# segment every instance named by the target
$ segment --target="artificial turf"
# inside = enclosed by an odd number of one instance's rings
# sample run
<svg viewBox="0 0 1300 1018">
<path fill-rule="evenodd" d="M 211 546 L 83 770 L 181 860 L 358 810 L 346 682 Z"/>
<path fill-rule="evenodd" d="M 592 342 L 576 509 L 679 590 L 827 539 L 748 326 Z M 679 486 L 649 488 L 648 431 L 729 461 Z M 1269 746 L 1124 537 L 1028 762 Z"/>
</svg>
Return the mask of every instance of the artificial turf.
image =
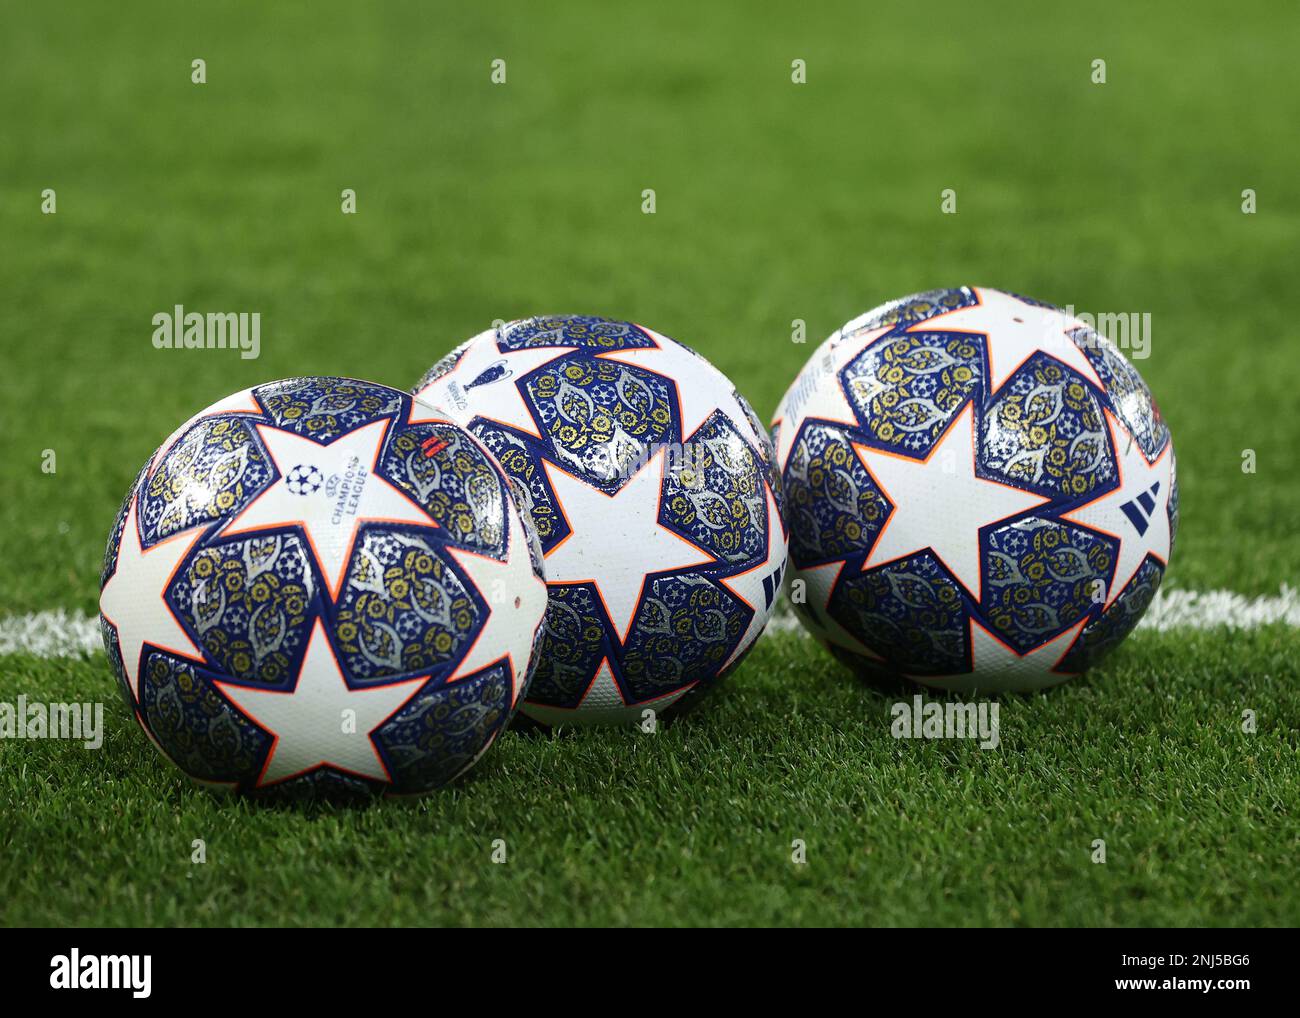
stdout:
<svg viewBox="0 0 1300 1018">
<path fill-rule="evenodd" d="M 691 345 L 723 368 L 765 417 L 820 338 L 867 307 L 912 291 L 972 282 L 1094 311 L 1152 313 L 1151 357 L 1137 362 L 1171 424 L 1180 467 L 1181 525 L 1165 587 L 1272 595 L 1300 573 L 1300 332 L 1290 311 L 1300 246 L 1298 16 L 1277 3 L 1010 5 L 996 13 L 954 2 L 922 5 L 505 5 L 52 5 L 8 9 L 0 36 L 1 426 L 7 497 L 0 500 L 0 614 L 95 609 L 103 544 L 121 497 L 152 448 L 190 413 L 239 388 L 290 374 L 350 374 L 406 388 L 451 346 L 497 319 L 564 310 L 638 320 Z M 159 757 L 117 699 L 105 659 L 0 658 L 0 700 L 105 700 L 108 738 L 99 752 L 64 742 L 0 742 L 0 922 L 124 924 L 512 923 L 1289 924 L 1300 922 L 1297 631 L 1279 625 L 1250 631 L 1138 632 L 1095 674 L 1043 695 L 1001 701 L 1001 747 L 892 739 L 888 695 L 864 687 L 797 633 L 772 634 L 694 715 L 658 731 L 502 737 L 469 780 L 419 802 L 284 807 L 223 798 L 193 786 Z M 174 307 L 262 313 L 262 355 L 153 349 L 152 316 Z M 358 214 L 340 214 L 342 189 L 356 189 Z M 939 211 L 943 188 L 957 192 L 957 215 Z M 807 61 L 807 84 L 791 83 L 792 60 Z M 193 59 L 207 61 L 207 84 L 191 83 Z M 808 344 L 791 342 L 793 320 L 807 322 Z M 506 60 L 506 84 L 491 83 L 492 60 Z M 40 213 L 45 188 L 56 190 L 57 213 Z M 643 189 L 656 190 L 656 213 L 642 214 Z M 793 840 L 806 842 L 806 864 L 791 862 Z"/>
</svg>

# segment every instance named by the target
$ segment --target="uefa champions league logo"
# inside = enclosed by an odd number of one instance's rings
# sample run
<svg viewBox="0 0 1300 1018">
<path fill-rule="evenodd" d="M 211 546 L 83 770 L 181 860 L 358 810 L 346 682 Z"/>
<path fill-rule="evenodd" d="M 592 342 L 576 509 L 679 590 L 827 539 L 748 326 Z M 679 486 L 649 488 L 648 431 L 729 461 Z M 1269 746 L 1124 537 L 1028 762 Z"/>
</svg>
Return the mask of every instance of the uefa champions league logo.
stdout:
<svg viewBox="0 0 1300 1018">
<path fill-rule="evenodd" d="M 323 471 L 313 464 L 300 463 L 291 468 L 285 478 L 285 486 L 292 495 L 307 497 L 324 488 L 326 496 L 335 502 L 332 520 L 338 525 L 345 517 L 354 515 L 361 497 L 363 488 L 369 475 L 364 465 L 359 459 L 353 456 L 343 474 L 331 474 L 327 479 Z"/>
</svg>

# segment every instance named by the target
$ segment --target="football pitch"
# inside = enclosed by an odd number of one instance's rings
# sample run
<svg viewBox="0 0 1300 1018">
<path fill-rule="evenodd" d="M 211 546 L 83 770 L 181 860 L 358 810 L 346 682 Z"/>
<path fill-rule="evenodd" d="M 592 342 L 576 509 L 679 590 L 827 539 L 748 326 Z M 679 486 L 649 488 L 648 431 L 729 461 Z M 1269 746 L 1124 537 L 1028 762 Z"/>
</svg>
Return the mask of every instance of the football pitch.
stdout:
<svg viewBox="0 0 1300 1018">
<path fill-rule="evenodd" d="M 10 7 L 0 38 L 0 282 L 4 308 L 0 412 L 7 497 L 0 499 L 0 702 L 103 702 L 104 743 L 0 738 L 0 925 L 1295 925 L 1300 922 L 1300 593 L 1300 327 L 1292 310 L 1300 261 L 1299 16 L 1276 2 L 1042 5 L 675 3 L 646 5 L 254 4 Z M 419 800 L 277 805 L 222 796 L 195 785 L 159 755 L 121 701 L 94 626 L 105 540 L 123 495 L 156 445 L 193 412 L 238 389 L 285 376 L 336 373 L 409 389 L 432 362 L 494 320 L 573 311 L 641 322 L 694 347 L 726 373 L 765 420 L 818 342 L 856 314 L 906 293 L 977 283 L 1143 323 L 1150 349 L 1135 362 L 1158 399 L 1177 447 L 1181 518 L 1168 574 L 1146 623 L 1094 672 L 1046 693 L 1000 699 L 999 745 L 891 737 L 891 706 L 921 690 L 867 687 L 781 615 L 742 664 L 691 715 L 657 730 L 503 735 L 468 779 Z M 174 308 L 261 313 L 260 352 L 154 349 L 152 317 Z"/>
</svg>

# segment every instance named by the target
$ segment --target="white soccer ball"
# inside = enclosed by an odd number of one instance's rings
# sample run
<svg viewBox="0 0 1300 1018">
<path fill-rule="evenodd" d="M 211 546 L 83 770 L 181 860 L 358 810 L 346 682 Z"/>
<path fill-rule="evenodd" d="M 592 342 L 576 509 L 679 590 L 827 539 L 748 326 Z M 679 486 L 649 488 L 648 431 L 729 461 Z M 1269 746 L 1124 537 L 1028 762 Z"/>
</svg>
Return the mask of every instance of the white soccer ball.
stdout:
<svg viewBox="0 0 1300 1018">
<path fill-rule="evenodd" d="M 202 411 L 168 437 L 137 477 L 110 535 L 102 580 L 101 621 L 107 650 L 130 708 L 158 748 L 181 769 L 202 782 L 250 792 L 420 793 L 439 786 L 469 768 L 506 727 L 528 683 L 547 597 L 538 561 L 505 477 L 482 446 L 463 429 L 401 391 L 348 378 L 297 378 L 246 389 Z"/>
<path fill-rule="evenodd" d="M 518 497 L 542 544 L 549 596 L 540 661 L 521 713 L 545 725 L 641 723 L 660 717 L 727 672 L 754 643 L 772 612 L 784 568 L 786 541 L 767 435 L 733 385 L 703 358 L 658 332 L 633 324 L 592 317 L 560 315 L 512 322 L 473 338 L 436 365 L 415 388 L 416 398 L 442 409 L 478 437 L 515 482 Z"/>
<path fill-rule="evenodd" d="M 1133 629 L 1161 583 L 1177 523 L 1178 502 L 1173 447 L 1168 427 L 1141 376 L 1114 344 L 1059 308 L 987 288 L 965 287 L 919 294 L 888 303 L 846 324 L 814 353 L 783 399 L 773 423 L 791 530 L 791 599 L 805 626 L 843 660 L 865 671 L 887 671 L 950 690 L 1033 690 L 1058 683 L 1098 661 Z"/>
</svg>

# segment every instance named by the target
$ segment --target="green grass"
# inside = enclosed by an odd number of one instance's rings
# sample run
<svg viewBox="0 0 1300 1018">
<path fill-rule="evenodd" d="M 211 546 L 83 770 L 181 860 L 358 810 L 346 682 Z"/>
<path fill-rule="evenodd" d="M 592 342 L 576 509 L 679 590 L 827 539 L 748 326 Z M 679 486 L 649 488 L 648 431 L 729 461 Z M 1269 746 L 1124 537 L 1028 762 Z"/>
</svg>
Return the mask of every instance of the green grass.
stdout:
<svg viewBox="0 0 1300 1018">
<path fill-rule="evenodd" d="M 8 10 L 0 37 L 1 441 L 7 497 L 0 500 L 0 614 L 95 607 L 104 536 L 134 473 L 160 439 L 191 412 L 238 388 L 293 373 L 346 373 L 406 388 L 449 347 L 499 318 L 577 310 L 643 321 L 705 352 L 766 416 L 818 339 L 855 314 L 892 297 L 936 286 L 987 283 L 1090 311 L 1150 311 L 1153 356 L 1138 363 L 1174 428 L 1183 517 L 1167 586 L 1270 594 L 1300 574 L 1300 334 L 1294 316 L 1300 150 L 1300 18 L 1275 3 L 1096 5 L 1066 10 L 1025 3 L 996 14 L 948 4 L 799 5 L 760 14 L 749 5 L 656 4 L 622 14 L 610 5 L 203 5 L 49 5 Z M 99 753 L 62 743 L 0 743 L 0 923 L 478 923 L 1297 924 L 1296 882 L 1300 635 L 1278 626 L 1249 633 L 1137 634 L 1095 675 L 1043 696 L 1003 702 L 1001 749 L 890 739 L 888 704 L 794 634 L 769 638 L 694 716 L 651 737 L 604 731 L 551 740 L 506 735 L 469 781 L 426 800 L 364 808 L 276 808 L 212 796 L 167 767 L 115 699 L 105 661 L 0 660 L 1 699 L 106 699 L 109 734 Z M 151 316 L 178 303 L 194 309 L 262 312 L 262 358 L 153 350 Z M 342 188 L 357 189 L 359 215 L 339 214 Z M 941 189 L 958 191 L 958 215 L 939 214 Z M 489 62 L 507 59 L 508 84 L 489 84 Z M 789 342 L 793 318 L 807 321 L 810 345 Z M 40 215 L 42 189 L 57 189 L 58 214 Z M 792 59 L 808 61 L 808 85 L 790 84 Z M 1258 191 L 1259 214 L 1240 213 L 1242 189 Z M 194 57 L 208 61 L 208 84 L 189 83 Z M 656 189 L 658 213 L 641 215 L 641 189 Z M 790 863 L 792 839 L 807 841 L 807 865 Z M 1092 59 L 1107 60 L 1107 84 L 1090 83 Z M 207 864 L 190 864 L 192 839 L 207 841 Z M 490 862 L 492 839 L 506 839 L 509 862 Z M 1090 862 L 1093 839 L 1107 840 L 1107 864 Z M 1242 710 L 1257 711 L 1258 733 L 1240 731 Z M 57 473 L 41 473 L 44 449 L 57 452 Z"/>
<path fill-rule="evenodd" d="M 1294 637 L 1261 629 L 1247 638 L 1151 636 L 1087 682 L 1001 704 L 1001 746 L 985 753 L 970 743 L 895 741 L 888 732 L 892 700 L 829 668 L 808 672 L 809 643 L 793 636 L 765 641 L 742 674 L 684 721 L 657 733 L 585 732 L 553 739 L 511 735 L 488 755 L 470 781 L 425 799 L 359 808 L 269 807 L 195 789 L 164 763 L 115 701 L 109 712 L 109 739 L 98 753 L 52 741 L 7 747 L 0 783 L 4 814 L 23 819 L 4 836 L 3 915 L 7 923 L 342 923 L 369 924 L 759 923 L 1252 925 L 1296 922 L 1293 861 L 1300 839 L 1294 804 L 1300 690 L 1294 681 Z M 19 672 L 48 696 L 79 697 L 94 672 L 85 667 L 19 661 Z M 1256 710 L 1260 731 L 1247 736 L 1239 724 L 1243 709 Z M 194 838 L 206 842 L 207 863 L 191 863 Z M 790 861 L 795 838 L 806 842 L 806 864 Z M 1106 863 L 1092 863 L 1094 838 L 1106 841 Z M 495 839 L 506 842 L 506 863 L 490 861 Z"/>
</svg>

